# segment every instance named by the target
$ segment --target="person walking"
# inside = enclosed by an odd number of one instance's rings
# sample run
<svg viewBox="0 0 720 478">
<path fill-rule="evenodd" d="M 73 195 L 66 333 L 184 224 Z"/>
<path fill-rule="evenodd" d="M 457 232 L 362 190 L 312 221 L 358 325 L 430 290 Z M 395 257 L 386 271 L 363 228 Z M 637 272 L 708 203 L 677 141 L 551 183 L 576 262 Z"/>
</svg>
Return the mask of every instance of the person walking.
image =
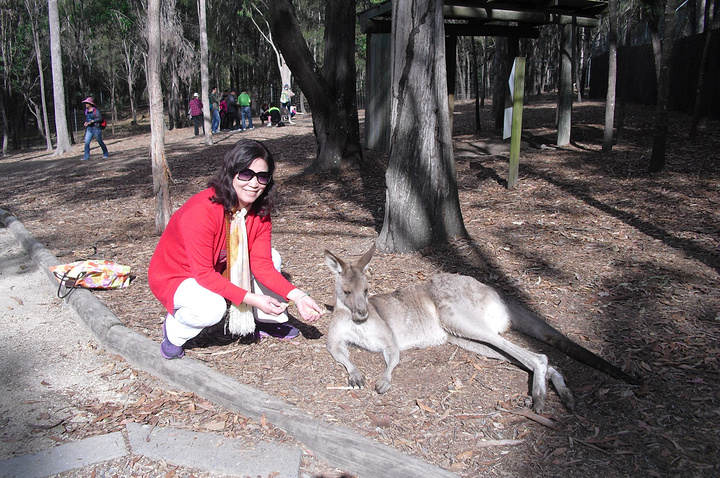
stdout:
<svg viewBox="0 0 720 478">
<path fill-rule="evenodd" d="M 199 97 L 199 93 L 195 92 L 193 96 L 189 103 L 189 111 L 193 121 L 194 125 L 194 132 L 195 136 L 199 135 L 199 127 L 202 125 L 203 134 L 205 134 L 204 123 L 203 110 L 203 106 L 201 101 Z"/>
<path fill-rule="evenodd" d="M 183 357 L 185 343 L 197 336 L 206 328 L 219 323 L 227 316 L 227 330 L 235 336 L 257 334 L 289 339 L 299 336 L 299 330 L 286 322 L 287 301 L 293 301 L 302 318 L 311 323 L 320 317 L 321 309 L 309 294 L 293 285 L 280 273 L 279 254 L 271 248 L 272 224 L 270 214 L 273 202 L 275 185 L 273 180 L 276 164 L 274 158 L 264 144 L 248 139 L 239 141 L 236 146 L 225 154 L 216 177 L 208 183 L 208 188 L 194 195 L 172 215 L 150 261 L 147 278 L 150 289 L 168 311 L 163 324 L 163 339 L 160 347 L 162 356 L 168 360 Z M 253 280 L 277 295 L 268 295 L 259 287 L 253 287 Z"/>
<path fill-rule="evenodd" d="M 238 99 L 238 103 L 240 107 L 241 113 L 241 127 L 243 131 L 246 130 L 245 122 L 247 117 L 248 121 L 247 129 L 254 129 L 252 124 L 251 103 L 251 98 L 247 91 L 248 90 L 243 89 Z"/>
<path fill-rule="evenodd" d="M 212 117 L 211 128 L 212 133 L 218 133 L 219 131 L 221 118 L 220 117 L 220 110 L 219 106 L 220 100 L 218 91 L 217 87 L 214 87 L 209 97 L 211 108 L 211 113 Z"/>
<path fill-rule="evenodd" d="M 81 101 L 85 108 L 85 120 L 84 125 L 86 129 L 85 135 L 84 156 L 83 160 L 89 160 L 90 154 L 90 144 L 93 138 L 95 138 L 103 151 L 103 158 L 108 158 L 109 155 L 107 147 L 102 138 L 102 127 L 103 119 L 101 113 L 95 106 L 93 97 L 89 96 L 85 100 Z"/>
</svg>

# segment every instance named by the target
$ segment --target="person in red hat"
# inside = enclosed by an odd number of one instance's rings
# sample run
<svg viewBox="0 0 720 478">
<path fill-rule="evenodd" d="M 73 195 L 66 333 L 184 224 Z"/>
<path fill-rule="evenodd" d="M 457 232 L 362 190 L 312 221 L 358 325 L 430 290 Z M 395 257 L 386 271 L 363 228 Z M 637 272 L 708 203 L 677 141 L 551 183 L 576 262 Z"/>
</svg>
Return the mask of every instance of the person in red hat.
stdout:
<svg viewBox="0 0 720 478">
<path fill-rule="evenodd" d="M 83 160 L 89 160 L 90 152 L 90 144 L 94 136 L 95 137 L 103 152 L 103 158 L 107 158 L 109 154 L 107 147 L 103 141 L 102 136 L 102 130 L 101 126 L 102 120 L 102 116 L 100 112 L 95 106 L 93 97 L 89 96 L 84 100 L 82 102 L 85 107 L 85 114 L 86 120 L 83 125 L 86 127 L 85 139 L 84 156 Z"/>
</svg>

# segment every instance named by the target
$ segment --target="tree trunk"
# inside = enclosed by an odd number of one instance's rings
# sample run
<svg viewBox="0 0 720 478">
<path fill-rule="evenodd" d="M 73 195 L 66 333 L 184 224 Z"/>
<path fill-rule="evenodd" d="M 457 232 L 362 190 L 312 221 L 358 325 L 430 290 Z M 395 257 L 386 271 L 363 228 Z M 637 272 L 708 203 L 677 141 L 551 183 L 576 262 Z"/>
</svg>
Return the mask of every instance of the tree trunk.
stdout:
<svg viewBox="0 0 720 478">
<path fill-rule="evenodd" d="M 650 33 L 651 42 L 653 51 L 656 80 L 659 88 L 662 59 L 662 42 L 659 30 L 659 26 L 660 18 L 651 10 L 648 14 L 648 26 Z"/>
<path fill-rule="evenodd" d="M 435 0 L 397 0 L 393 3 L 392 20 L 391 141 L 391 152 L 386 177 L 387 184 L 385 218 L 377 243 L 380 250 L 403 253 L 417 251 L 430 245 L 468 236 L 461 214 L 455 171 L 448 109 L 443 16 L 443 2 Z"/>
<path fill-rule="evenodd" d="M 471 37 L 472 55 L 472 75 L 471 77 L 473 86 L 475 113 L 475 132 L 481 132 L 480 107 L 480 93 L 479 68 L 478 55 L 475 37 Z"/>
<path fill-rule="evenodd" d="M 707 0 L 704 17 L 705 18 L 703 35 L 705 40 L 700 63 L 699 70 L 694 109 L 689 135 L 690 139 L 694 139 L 697 135 L 698 127 L 703 124 L 707 114 L 707 105 L 706 98 L 707 92 L 705 71 L 707 67 L 707 58 L 709 53 L 713 28 L 710 28 L 712 24 L 710 20 L 711 0 Z"/>
<path fill-rule="evenodd" d="M 509 77 L 510 66 L 508 64 L 508 58 L 507 51 L 508 41 L 506 37 L 497 37 L 495 44 L 495 53 L 493 65 L 494 80 L 492 98 L 492 111 L 494 119 L 494 125 L 495 129 L 502 130 L 504 123 L 504 113 L 506 98 L 507 81 Z"/>
<path fill-rule="evenodd" d="M 343 161 L 361 165 L 363 161 L 360 143 L 359 124 L 357 113 L 355 55 L 355 1 L 341 0 L 329 0 L 326 6 L 325 25 L 325 60 L 321 73 L 302 35 L 291 0 L 275 0 L 269 7 L 270 27 L 278 47 L 310 105 L 317 144 L 317 156 L 308 171 L 315 172 L 339 172 Z"/>
<path fill-rule="evenodd" d="M 36 56 L 36 60 L 38 67 L 42 109 L 41 113 L 38 117 L 38 125 L 43 125 L 39 128 L 46 140 L 46 151 L 51 152 L 53 149 L 52 141 L 49 129 L 49 121 L 47 113 L 47 105 L 44 78 L 44 71 L 42 59 L 42 51 L 40 45 L 37 23 L 40 11 L 39 6 L 35 1 L 31 1 L 26 0 L 25 5 L 30 16 L 30 20 Z"/>
<path fill-rule="evenodd" d="M 58 7 L 57 0 L 48 0 L 52 70 L 54 101 L 54 108 L 56 128 L 57 146 L 53 156 L 59 156 L 72 150 L 69 137 L 66 114 L 64 84 L 62 66 L 62 56 L 60 40 L 60 31 Z"/>
<path fill-rule="evenodd" d="M 163 233 L 171 215 L 170 191 L 169 186 L 170 172 L 166 160 L 164 144 L 164 122 L 163 99 L 161 84 L 161 58 L 160 0 L 148 0 L 148 77 L 147 81 L 150 100 L 151 141 L 150 148 L 152 165 L 153 185 L 156 207 L 155 221 L 157 234 Z"/>
<path fill-rule="evenodd" d="M 605 111 L 605 123 L 604 136 L 602 150 L 607 153 L 612 150 L 616 96 L 617 72 L 617 64 L 618 14 L 618 9 L 617 0 L 609 0 L 609 44 L 608 59 L 609 63 L 608 74 L 608 81 Z"/>
<path fill-rule="evenodd" d="M 137 113 L 135 103 L 135 94 L 134 90 L 135 74 L 132 57 L 131 49 L 126 38 L 123 42 L 123 48 L 126 71 L 127 75 L 128 93 L 130 104 L 132 120 L 131 124 L 137 125 Z"/>
<path fill-rule="evenodd" d="M 572 124 L 572 77 L 573 25 L 571 24 L 560 25 L 561 33 L 560 64 L 558 111 L 558 119 L 557 146 L 564 146 L 570 144 Z"/>
<path fill-rule="evenodd" d="M 205 144 L 209 146 L 213 144 L 213 139 L 211 127 L 211 114 L 209 104 L 209 79 L 208 56 L 208 50 L 206 8 L 206 0 L 199 0 L 198 4 L 199 14 L 200 43 L 201 61 L 201 96 L 203 107 L 203 117 L 205 136 Z"/>
<path fill-rule="evenodd" d="M 670 87 L 670 73 L 675 27 L 675 10 L 677 6 L 677 0 L 666 0 L 665 13 L 663 24 L 663 41 L 661 47 L 661 66 L 659 79 L 652 151 L 649 166 L 649 173 L 655 173 L 663 170 L 665 166 L 666 146 L 668 130 L 668 111 L 667 106 Z"/>
</svg>

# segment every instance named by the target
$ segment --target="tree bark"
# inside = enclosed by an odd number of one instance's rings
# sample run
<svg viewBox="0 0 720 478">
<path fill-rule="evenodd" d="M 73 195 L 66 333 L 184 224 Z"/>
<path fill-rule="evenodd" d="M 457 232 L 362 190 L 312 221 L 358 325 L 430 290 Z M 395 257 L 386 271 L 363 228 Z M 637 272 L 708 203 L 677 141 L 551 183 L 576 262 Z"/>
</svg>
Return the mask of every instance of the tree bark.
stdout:
<svg viewBox="0 0 720 478">
<path fill-rule="evenodd" d="M 275 0 L 269 4 L 269 20 L 271 31 L 281 53 L 310 105 L 317 144 L 317 155 L 308 172 L 339 172 L 344 160 L 361 166 L 363 162 L 357 113 L 355 55 L 355 1 L 341 0 L 331 0 L 327 2 L 325 20 L 325 59 L 322 71 L 315 61 L 302 35 L 291 0 Z"/>
<path fill-rule="evenodd" d="M 211 115 L 209 103 L 209 79 L 208 56 L 207 20 L 206 0 L 199 0 L 198 4 L 199 16 L 200 43 L 201 61 L 201 98 L 203 106 L 203 117 L 205 136 L 205 144 L 209 146 L 213 144 L 213 139 L 211 127 Z"/>
<path fill-rule="evenodd" d="M 618 27 L 617 23 L 618 19 L 618 11 L 617 0 L 609 0 L 609 44 L 608 59 L 609 63 L 608 74 L 608 82 L 606 99 L 604 136 L 602 150 L 607 153 L 612 150 L 613 142 L 613 134 L 616 98 L 617 70 L 617 51 Z"/>
<path fill-rule="evenodd" d="M 572 24 L 559 25 L 561 32 L 560 65 L 558 112 L 558 119 L 557 146 L 564 146 L 570 144 L 572 125 L 572 69 L 573 35 L 574 33 Z"/>
<path fill-rule="evenodd" d="M 67 152 L 72 150 L 67 123 L 63 74 L 62 65 L 62 56 L 60 40 L 60 31 L 58 7 L 57 0 L 48 0 L 52 73 L 53 82 L 54 104 L 54 108 L 56 128 L 57 145 L 53 156 L 59 156 Z"/>
<path fill-rule="evenodd" d="M 495 80 L 492 95 L 492 111 L 494 119 L 494 128 L 502 130 L 504 123 L 504 112 L 506 105 L 507 91 L 507 81 L 509 77 L 509 72 L 511 68 L 508 64 L 508 39 L 505 37 L 497 37 L 495 43 L 495 54 L 493 62 L 493 68 Z"/>
<path fill-rule="evenodd" d="M 128 93 L 132 118 L 131 124 L 137 125 L 137 112 L 135 104 L 135 94 L 134 90 L 135 72 L 134 64 L 132 55 L 135 54 L 131 51 L 133 50 L 129 44 L 127 39 L 123 39 L 123 57 L 125 61 L 125 65 L 127 77 Z"/>
<path fill-rule="evenodd" d="M 148 77 L 147 81 L 150 100 L 151 141 L 150 148 L 152 165 L 153 187 L 156 209 L 155 217 L 156 231 L 159 234 L 163 232 L 171 215 L 170 191 L 169 186 L 170 172 L 166 160 L 164 144 L 164 122 L 163 99 L 161 84 L 161 59 L 160 0 L 148 0 Z"/>
<path fill-rule="evenodd" d="M 677 0 L 666 0 L 665 13 L 663 24 L 663 40 L 661 48 L 661 65 L 658 86 L 658 94 L 657 98 L 652 151 L 649 166 L 649 173 L 656 173 L 664 170 L 666 155 L 666 146 L 668 130 L 668 111 L 667 106 L 670 87 L 670 73 L 675 27 L 675 12 L 677 5 Z"/>
<path fill-rule="evenodd" d="M 44 71 L 42 59 L 42 51 L 40 45 L 37 23 L 40 12 L 39 6 L 35 0 L 25 0 L 25 5 L 30 16 L 30 20 L 38 69 L 41 97 L 41 101 L 42 109 L 41 114 L 43 127 L 40 129 L 46 140 L 46 151 L 51 152 L 53 149 L 52 141 L 49 129 L 49 121 L 47 113 L 47 106 L 44 77 Z M 39 115 L 37 120 L 40 120 Z"/>
<path fill-rule="evenodd" d="M 396 0 L 393 4 L 392 19 L 393 43 L 391 49 L 392 64 L 391 153 L 386 174 L 386 204 L 384 224 L 376 244 L 380 250 L 399 253 L 417 251 L 432 244 L 447 242 L 452 239 L 467 237 L 460 208 L 454 162 L 448 109 L 443 16 L 443 2 L 436 0 Z"/>
</svg>

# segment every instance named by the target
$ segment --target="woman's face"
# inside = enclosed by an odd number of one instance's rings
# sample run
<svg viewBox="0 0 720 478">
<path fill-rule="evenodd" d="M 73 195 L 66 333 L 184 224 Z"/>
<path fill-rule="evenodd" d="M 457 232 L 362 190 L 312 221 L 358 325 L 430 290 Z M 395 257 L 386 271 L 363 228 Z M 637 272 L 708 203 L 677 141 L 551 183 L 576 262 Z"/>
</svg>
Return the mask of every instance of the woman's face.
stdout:
<svg viewBox="0 0 720 478">
<path fill-rule="evenodd" d="M 250 180 L 246 181 L 240 180 L 237 174 L 233 177 L 233 186 L 238 198 L 238 208 L 244 208 L 248 209 L 262 194 L 267 186 L 266 184 L 259 184 L 257 176 L 253 176 Z M 256 158 L 251 164 L 248 169 L 256 173 L 268 172 L 269 168 L 267 162 L 261 158 Z"/>
</svg>

